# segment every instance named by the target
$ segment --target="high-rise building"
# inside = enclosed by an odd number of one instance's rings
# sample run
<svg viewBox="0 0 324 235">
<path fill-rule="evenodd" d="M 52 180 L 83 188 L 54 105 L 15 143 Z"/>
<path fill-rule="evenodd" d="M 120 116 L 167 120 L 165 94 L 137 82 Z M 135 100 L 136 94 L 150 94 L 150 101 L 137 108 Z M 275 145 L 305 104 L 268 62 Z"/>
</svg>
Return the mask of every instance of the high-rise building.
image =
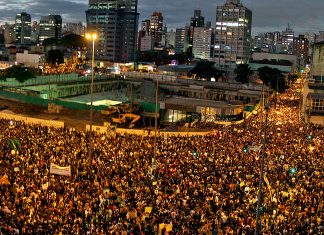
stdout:
<svg viewBox="0 0 324 235">
<path fill-rule="evenodd" d="M 190 27 L 188 32 L 189 34 L 189 42 L 188 47 L 187 49 L 189 54 L 192 55 L 193 42 L 194 32 L 195 27 L 204 27 L 205 25 L 205 19 L 202 15 L 201 17 L 201 10 L 194 10 L 194 15 L 190 20 Z"/>
<path fill-rule="evenodd" d="M 72 34 L 70 33 L 74 34 L 84 36 L 85 31 L 85 27 L 82 23 L 82 22 L 75 23 L 71 22 L 69 22 L 64 25 L 63 30 L 64 31 L 63 34 Z"/>
<path fill-rule="evenodd" d="M 202 59 L 207 60 L 211 60 L 211 50 L 210 50 L 212 43 L 212 36 L 213 32 L 212 28 L 200 27 L 196 27 L 194 28 L 193 39 L 193 49 L 192 51 L 194 58 Z"/>
<path fill-rule="evenodd" d="M 280 32 L 267 32 L 265 33 L 260 33 L 256 36 L 254 38 L 253 43 L 253 47 L 255 51 L 260 51 L 272 53 L 276 53 L 277 51 L 277 45 L 280 44 L 280 40 L 281 40 L 280 36 Z"/>
<path fill-rule="evenodd" d="M 306 121 L 311 123 L 324 125 L 324 75 L 323 77 L 324 71 L 324 58 L 323 54 L 324 48 L 324 42 L 317 42 L 313 46 L 312 64 L 310 74 L 311 75 L 306 81 L 304 85 L 303 106 L 302 112 L 303 112 Z"/>
<path fill-rule="evenodd" d="M 21 45 L 30 44 L 31 42 L 31 16 L 25 12 L 23 12 L 18 14 L 17 13 L 15 20 L 15 33 L 16 41 L 15 39 L 16 44 L 23 44 Z"/>
<path fill-rule="evenodd" d="M 153 48 L 153 40 L 151 35 L 145 35 L 140 38 L 140 46 L 139 50 L 142 51 L 151 51 Z"/>
<path fill-rule="evenodd" d="M 309 49 L 308 47 L 309 43 L 307 39 L 306 39 L 304 35 L 300 35 L 294 39 L 294 43 L 293 52 L 294 55 L 297 55 L 298 61 L 298 65 L 301 66 L 305 66 L 308 60 L 308 53 Z"/>
<path fill-rule="evenodd" d="M 190 24 L 190 26 L 195 27 L 204 27 L 205 25 L 205 19 L 202 15 L 201 17 L 201 10 L 194 10 L 194 15 L 195 16 L 191 17 Z"/>
<path fill-rule="evenodd" d="M 174 48 L 175 46 L 176 32 L 171 29 L 170 31 L 166 33 L 166 47 L 172 47 Z"/>
<path fill-rule="evenodd" d="M 150 32 L 150 20 L 148 19 L 144 20 L 143 19 L 141 27 L 141 31 L 143 31 L 146 33 L 144 34 L 149 34 Z"/>
<path fill-rule="evenodd" d="M 98 38 L 96 42 L 95 53 L 96 58 L 106 60 L 117 62 L 127 62 L 135 60 L 135 56 L 139 14 L 137 11 L 138 0 L 89 0 L 89 8 L 86 12 L 87 24 L 87 30 L 96 32 L 98 34 Z"/>
<path fill-rule="evenodd" d="M 59 15 L 49 15 L 47 16 L 42 16 L 40 20 L 39 29 L 39 43 L 41 43 L 42 44 L 45 39 L 54 38 L 55 40 L 59 40 L 61 38 L 62 34 L 62 17 Z"/>
<path fill-rule="evenodd" d="M 150 16 L 150 20 L 149 33 L 151 35 L 154 42 L 155 46 L 159 44 L 161 42 L 163 35 L 163 17 L 161 12 L 155 12 Z"/>
<path fill-rule="evenodd" d="M 316 43 L 320 42 L 324 42 L 324 31 L 320 31 L 318 35 L 316 33 L 315 37 L 315 41 Z"/>
<path fill-rule="evenodd" d="M 227 0 L 223 6 L 217 6 L 216 19 L 215 52 L 214 56 L 215 64 L 219 69 L 231 72 L 236 68 L 237 64 L 248 63 L 250 57 L 251 39 L 251 34 L 252 12 L 247 8 L 242 5 L 239 0 Z"/>
<path fill-rule="evenodd" d="M 15 26 L 16 25 L 12 24 L 5 23 L 4 28 L 4 38 L 5 44 L 11 44 L 15 42 Z"/>
<path fill-rule="evenodd" d="M 189 27 L 183 27 L 185 28 L 180 28 L 176 29 L 175 42 L 175 53 L 178 54 L 186 52 L 187 47 L 188 49 L 189 40 L 188 35 Z"/>
<path fill-rule="evenodd" d="M 293 54 L 294 40 L 294 32 L 292 28 L 291 28 L 289 24 L 285 31 L 282 32 L 282 36 L 281 38 L 283 50 L 282 51 L 283 53 L 292 54 Z"/>
<path fill-rule="evenodd" d="M 315 42 L 316 34 L 314 33 L 305 33 L 305 37 L 308 41 L 309 43 L 309 47 L 311 47 Z"/>
<path fill-rule="evenodd" d="M 31 32 L 31 41 L 34 42 L 38 42 L 39 34 L 39 23 L 37 21 L 33 21 L 32 23 Z"/>
<path fill-rule="evenodd" d="M 276 53 L 280 51 L 279 48 L 280 50 L 281 40 L 281 33 L 278 31 L 274 31 L 276 32 L 272 32 L 273 36 L 273 43 L 274 49 L 273 47 L 273 52 Z"/>
</svg>

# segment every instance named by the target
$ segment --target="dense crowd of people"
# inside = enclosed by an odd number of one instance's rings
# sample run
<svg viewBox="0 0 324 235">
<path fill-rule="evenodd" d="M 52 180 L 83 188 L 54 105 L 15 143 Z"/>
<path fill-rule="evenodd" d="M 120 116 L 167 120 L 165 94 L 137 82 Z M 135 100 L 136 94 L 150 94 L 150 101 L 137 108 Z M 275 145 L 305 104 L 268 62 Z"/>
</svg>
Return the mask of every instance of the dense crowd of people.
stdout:
<svg viewBox="0 0 324 235">
<path fill-rule="evenodd" d="M 156 168 L 151 164 L 154 153 L 154 132 L 149 136 L 141 136 L 126 134 L 109 135 L 93 133 L 93 155 L 88 157 L 88 134 L 78 130 L 63 128 L 57 129 L 1 119 L 0 125 L 0 234 L 153 234 L 253 234 L 256 227 L 255 219 L 260 172 L 260 161 L 265 123 L 266 112 L 260 112 L 234 128 L 216 129 L 207 136 L 186 136 L 188 137 L 157 135 Z M 323 127 L 308 124 L 301 121 L 298 114 L 298 101 L 291 91 L 271 101 L 268 117 L 267 136 L 265 151 L 265 173 L 263 189 L 262 206 L 260 210 L 260 234 L 323 234 L 323 173 L 324 133 Z M 71 176 L 51 174 L 49 169 L 51 163 L 61 166 L 71 166 Z M 14 146 L 7 143 L 11 139 L 18 139 L 21 146 Z"/>
</svg>

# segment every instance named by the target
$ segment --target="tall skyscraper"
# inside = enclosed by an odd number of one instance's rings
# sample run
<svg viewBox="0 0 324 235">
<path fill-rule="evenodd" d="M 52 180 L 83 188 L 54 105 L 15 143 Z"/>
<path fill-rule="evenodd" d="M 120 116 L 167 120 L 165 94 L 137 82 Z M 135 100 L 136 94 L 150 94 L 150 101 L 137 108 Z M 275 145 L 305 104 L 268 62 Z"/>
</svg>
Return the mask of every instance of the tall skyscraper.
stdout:
<svg viewBox="0 0 324 235">
<path fill-rule="evenodd" d="M 187 49 L 189 54 L 193 54 L 192 49 L 193 51 L 193 47 L 194 29 L 197 27 L 204 27 L 205 25 L 205 19 L 202 15 L 201 17 L 201 10 L 194 10 L 194 15 L 190 20 L 190 27 L 188 32 L 189 34 L 189 42 L 188 47 Z"/>
<path fill-rule="evenodd" d="M 21 45 L 30 44 L 31 42 L 31 16 L 25 12 L 23 12 L 18 14 L 17 13 L 15 20 L 15 32 L 16 40 L 15 40 L 17 44 L 23 44 Z"/>
<path fill-rule="evenodd" d="M 289 24 L 285 31 L 282 32 L 282 43 L 283 51 L 281 52 L 289 54 L 293 54 L 294 38 L 294 32 L 292 28 L 291 28 Z"/>
<path fill-rule="evenodd" d="M 96 32 L 98 34 L 98 38 L 96 42 L 96 49 L 95 54 L 96 58 L 106 60 L 118 62 L 127 62 L 135 60 L 136 43 L 138 26 L 138 20 L 139 14 L 137 11 L 138 0 L 89 0 L 89 8 L 86 12 L 87 26 L 87 30 Z"/>
<path fill-rule="evenodd" d="M 207 60 L 211 60 L 211 50 L 210 50 L 212 43 L 212 36 L 213 32 L 212 28 L 202 27 L 196 27 L 194 28 L 193 39 L 193 47 L 192 51 L 194 58 L 204 59 Z"/>
<path fill-rule="evenodd" d="M 178 28 L 176 29 L 175 42 L 175 53 L 177 54 L 184 53 L 188 47 L 189 41 L 188 35 L 189 27 L 185 27 L 183 28 Z"/>
<path fill-rule="evenodd" d="M 31 41 L 34 42 L 38 42 L 39 36 L 39 23 L 37 21 L 33 21 L 32 23 L 31 32 Z"/>
<path fill-rule="evenodd" d="M 309 49 L 308 47 L 309 43 L 307 39 L 306 39 L 304 35 L 300 35 L 294 39 L 294 43 L 293 52 L 294 55 L 297 55 L 298 63 L 299 66 L 305 66 L 308 61 L 308 53 Z"/>
<path fill-rule="evenodd" d="M 174 49 L 175 45 L 176 32 L 171 29 L 170 31 L 166 33 L 166 46 L 169 47 L 173 47 Z"/>
<path fill-rule="evenodd" d="M 13 24 L 12 24 L 5 23 L 4 28 L 4 38 L 5 44 L 10 44 L 15 42 L 15 33 L 14 29 L 15 25 Z"/>
<path fill-rule="evenodd" d="M 195 27 L 204 27 L 205 22 L 205 18 L 202 16 L 201 15 L 201 10 L 194 10 L 194 15 L 195 16 L 191 17 L 190 26 Z"/>
<path fill-rule="evenodd" d="M 59 15 L 50 15 L 46 16 L 42 16 L 40 20 L 39 29 L 39 43 L 43 43 L 45 39 L 54 38 L 55 40 L 59 40 L 61 38 L 62 34 L 62 17 Z"/>
<path fill-rule="evenodd" d="M 150 21 L 151 20 L 147 19 L 142 21 L 141 30 L 142 31 L 146 34 L 149 34 L 150 32 Z"/>
<path fill-rule="evenodd" d="M 216 19 L 215 52 L 214 56 L 215 64 L 219 69 L 231 72 L 236 68 L 237 64 L 248 63 L 250 57 L 251 39 L 251 34 L 252 12 L 247 8 L 242 5 L 239 0 L 227 0 L 223 6 L 217 6 Z"/>
<path fill-rule="evenodd" d="M 163 17 L 161 12 L 154 12 L 150 17 L 150 21 L 149 32 L 152 37 L 153 40 L 156 47 L 161 41 L 163 36 Z"/>
</svg>

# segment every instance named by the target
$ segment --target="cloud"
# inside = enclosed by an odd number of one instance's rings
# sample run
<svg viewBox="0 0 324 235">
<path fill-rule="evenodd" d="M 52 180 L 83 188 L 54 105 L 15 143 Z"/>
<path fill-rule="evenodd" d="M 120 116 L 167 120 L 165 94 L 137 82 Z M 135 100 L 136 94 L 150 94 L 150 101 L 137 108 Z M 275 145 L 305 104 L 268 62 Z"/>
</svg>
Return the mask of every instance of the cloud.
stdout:
<svg viewBox="0 0 324 235">
<path fill-rule="evenodd" d="M 252 25 L 254 34 L 258 32 L 275 31 L 283 31 L 289 22 L 297 33 L 308 32 L 317 32 L 324 29 L 324 15 L 322 11 L 324 8 L 324 0 L 241 0 L 241 3 L 253 11 L 253 21 Z M 13 22 L 16 14 L 24 11 L 31 14 L 33 20 L 39 20 L 41 15 L 56 14 L 61 14 L 64 22 L 86 22 L 85 12 L 88 7 L 88 0 L 4 0 L 0 7 L 0 23 L 7 21 Z M 140 21 L 149 17 L 154 11 L 158 11 L 162 12 L 166 25 L 170 28 L 182 27 L 189 23 L 195 9 L 200 9 L 206 21 L 211 21 L 213 26 L 215 22 L 216 5 L 223 5 L 225 0 L 154 0 L 139 0 L 138 7 L 138 11 L 140 14 Z"/>
<path fill-rule="evenodd" d="M 57 14 L 62 15 L 63 21 L 68 22 L 76 22 L 80 21 L 85 22 L 85 11 L 88 7 L 88 0 L 27 0 L 8 0 L 0 6 L 0 22 L 2 23 L 8 21 L 14 23 L 15 15 L 23 11 L 26 12 L 32 16 L 32 20 L 39 20 L 41 16 L 52 14 Z"/>
</svg>

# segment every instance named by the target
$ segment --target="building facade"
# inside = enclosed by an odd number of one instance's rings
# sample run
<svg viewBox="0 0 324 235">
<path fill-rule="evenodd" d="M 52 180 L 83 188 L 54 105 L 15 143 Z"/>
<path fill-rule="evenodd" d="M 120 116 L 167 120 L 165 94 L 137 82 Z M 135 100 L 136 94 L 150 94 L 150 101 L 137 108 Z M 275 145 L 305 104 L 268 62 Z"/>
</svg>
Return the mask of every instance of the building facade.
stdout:
<svg viewBox="0 0 324 235">
<path fill-rule="evenodd" d="M 75 34 L 79 35 L 84 36 L 85 32 L 85 27 L 82 23 L 82 22 L 75 23 L 71 22 L 69 22 L 65 24 L 63 28 L 64 33 L 62 34 Z"/>
<path fill-rule="evenodd" d="M 187 27 L 183 27 L 185 28 L 178 28 L 176 29 L 175 42 L 175 53 L 178 54 L 186 52 L 186 50 L 188 47 L 189 41 L 188 34 L 189 28 Z"/>
<path fill-rule="evenodd" d="M 316 34 L 315 37 L 314 41 L 317 43 L 319 42 L 323 42 L 324 40 L 324 31 L 320 31 L 319 34 Z"/>
<path fill-rule="evenodd" d="M 305 120 L 312 123 L 324 125 L 324 79 L 323 75 L 324 71 L 324 42 L 314 43 L 313 50 L 312 63 L 311 72 L 310 70 L 311 75 L 309 79 L 305 82 L 304 86 L 303 107 L 302 111 L 304 115 Z"/>
<path fill-rule="evenodd" d="M 138 20 L 139 14 L 137 11 L 138 0 L 89 0 L 89 8 L 86 12 L 87 30 L 95 32 L 98 34 L 98 38 L 96 42 L 95 57 L 102 60 L 107 60 L 115 62 L 129 62 L 135 60 L 136 45 L 138 25 Z"/>
<path fill-rule="evenodd" d="M 5 23 L 4 28 L 4 38 L 5 44 L 11 44 L 15 42 L 15 26 L 16 25 L 12 24 Z"/>
<path fill-rule="evenodd" d="M 170 47 L 174 48 L 175 46 L 176 32 L 171 29 L 170 31 L 166 33 L 166 47 Z"/>
<path fill-rule="evenodd" d="M 293 54 L 294 50 L 294 32 L 292 28 L 291 28 L 289 24 L 285 31 L 282 32 L 281 42 L 282 46 L 282 53 Z"/>
<path fill-rule="evenodd" d="M 151 51 L 153 48 L 154 43 L 153 39 L 151 35 L 145 35 L 140 38 L 140 51 Z"/>
<path fill-rule="evenodd" d="M 162 41 L 163 33 L 163 17 L 161 12 L 154 12 L 150 17 L 149 23 L 150 21 L 149 29 L 149 33 L 151 36 L 153 40 L 154 44 L 154 46 L 156 46 Z"/>
<path fill-rule="evenodd" d="M 306 39 L 304 35 L 300 35 L 294 39 L 294 41 L 293 54 L 297 56 L 298 60 L 298 64 L 300 67 L 304 67 L 308 62 L 308 58 L 309 44 L 308 40 Z"/>
<path fill-rule="evenodd" d="M 196 27 L 194 28 L 193 41 L 193 51 L 192 51 L 194 58 L 207 60 L 211 60 L 211 50 L 210 50 L 212 43 L 212 36 L 213 32 L 212 28 L 200 27 Z"/>
<path fill-rule="evenodd" d="M 20 44 L 24 45 L 32 43 L 31 42 L 31 30 L 32 32 L 31 23 L 31 16 L 25 12 L 24 12 L 17 14 L 15 20 L 15 40 L 16 44 Z"/>
<path fill-rule="evenodd" d="M 50 15 L 46 16 L 42 16 L 40 20 L 39 29 L 39 43 L 41 44 L 43 43 L 45 39 L 54 38 L 55 40 L 59 40 L 62 36 L 62 17 L 59 15 Z"/>
<path fill-rule="evenodd" d="M 17 64 L 22 64 L 27 67 L 32 67 L 37 68 L 41 65 L 44 65 L 45 59 L 45 53 L 30 53 L 26 50 L 22 53 L 16 53 L 16 60 Z"/>
<path fill-rule="evenodd" d="M 248 63 L 250 57 L 251 41 L 251 34 L 252 12 L 247 8 L 242 5 L 239 0 L 227 0 L 224 6 L 217 6 L 216 15 L 216 21 L 214 55 L 215 66 L 222 70 L 226 71 L 230 73 L 233 72 L 237 65 L 237 64 Z"/>
<path fill-rule="evenodd" d="M 194 35 L 194 31 L 196 27 L 205 27 L 205 19 L 201 14 L 201 10 L 194 10 L 194 15 L 190 20 L 190 25 L 188 33 L 189 33 L 189 37 L 188 52 L 189 54 L 193 54 L 193 45 Z"/>
</svg>

